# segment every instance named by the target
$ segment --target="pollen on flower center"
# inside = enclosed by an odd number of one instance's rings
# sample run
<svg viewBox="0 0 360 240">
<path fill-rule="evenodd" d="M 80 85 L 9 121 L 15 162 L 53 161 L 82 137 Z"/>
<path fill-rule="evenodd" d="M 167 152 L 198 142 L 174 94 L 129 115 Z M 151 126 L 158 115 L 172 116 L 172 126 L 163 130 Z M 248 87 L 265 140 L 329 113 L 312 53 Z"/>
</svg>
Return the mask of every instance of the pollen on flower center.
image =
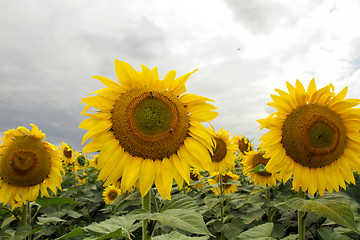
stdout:
<svg viewBox="0 0 360 240">
<path fill-rule="evenodd" d="M 134 156 L 156 160 L 168 157 L 175 153 L 183 143 L 187 136 L 189 128 L 189 117 L 185 107 L 176 96 L 166 91 L 161 92 L 144 88 L 137 89 L 135 88 L 129 90 L 118 98 L 114 106 L 112 114 L 112 128 L 115 137 L 119 140 L 120 144 L 123 148 Z"/>
<path fill-rule="evenodd" d="M 39 183 L 45 179 L 48 175 L 50 170 L 50 160 L 49 156 L 41 142 L 34 138 L 27 136 L 15 139 L 13 144 L 5 151 L 1 159 L 0 174 L 3 179 L 7 182 L 14 185 L 21 186 L 30 186 L 35 185 Z"/>
<path fill-rule="evenodd" d="M 288 155 L 298 163 L 304 166 L 312 168 L 324 167 L 330 164 L 341 156 L 346 146 L 346 129 L 340 116 L 327 107 L 314 104 L 310 105 L 304 105 L 294 109 L 284 122 L 282 139 L 281 141 Z"/>
</svg>

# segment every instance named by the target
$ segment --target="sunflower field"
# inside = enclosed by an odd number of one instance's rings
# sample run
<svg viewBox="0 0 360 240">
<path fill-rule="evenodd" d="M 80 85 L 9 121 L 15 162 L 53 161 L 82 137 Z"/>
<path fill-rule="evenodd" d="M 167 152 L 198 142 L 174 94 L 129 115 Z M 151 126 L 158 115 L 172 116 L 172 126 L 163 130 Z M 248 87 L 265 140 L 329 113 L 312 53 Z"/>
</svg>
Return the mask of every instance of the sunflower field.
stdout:
<svg viewBox="0 0 360 240">
<path fill-rule="evenodd" d="M 318 89 L 314 79 L 310 81 L 306 89 L 298 79 L 294 85 L 286 83 L 287 91 L 276 89 L 268 105 L 276 110 L 266 118 L 258 120 L 260 130 L 264 132 L 256 149 L 250 136 L 232 135 L 224 128 L 216 130 L 210 122 L 217 117 L 215 102 L 211 99 L 188 92 L 184 84 L 196 70 L 179 77 L 173 69 L 160 79 L 157 68 L 150 69 L 142 64 L 140 72 L 125 62 L 115 60 L 116 81 L 100 76 L 93 77 L 106 86 L 81 99 L 85 109 L 80 113 L 87 118 L 78 126 L 88 131 L 83 135 L 82 149 L 74 149 L 65 142 L 58 146 L 45 141 L 46 135 L 33 123 L 30 130 L 22 125 L 4 132 L 0 149 L 0 239 L 111 239 L 196 240 L 216 239 L 227 240 L 256 239 L 283 240 L 308 239 L 359 239 L 360 205 L 360 116 L 359 99 L 345 99 L 348 87 L 335 94 L 335 87 L 331 84 Z"/>
</svg>

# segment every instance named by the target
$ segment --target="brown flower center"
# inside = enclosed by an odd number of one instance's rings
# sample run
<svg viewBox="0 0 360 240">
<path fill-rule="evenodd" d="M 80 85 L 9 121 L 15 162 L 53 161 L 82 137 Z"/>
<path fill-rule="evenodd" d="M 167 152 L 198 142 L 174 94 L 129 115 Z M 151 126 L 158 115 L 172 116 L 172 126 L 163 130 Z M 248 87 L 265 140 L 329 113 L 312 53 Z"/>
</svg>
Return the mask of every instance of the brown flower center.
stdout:
<svg viewBox="0 0 360 240">
<path fill-rule="evenodd" d="M 63 155 L 67 158 L 71 158 L 72 156 L 72 152 L 71 148 L 70 151 L 68 147 L 65 147 L 63 151 Z"/>
<path fill-rule="evenodd" d="M 223 186 L 225 189 L 230 187 L 231 185 L 229 184 L 225 184 L 230 180 L 232 180 L 232 177 L 231 176 L 227 174 L 223 174 L 222 177 L 222 181 L 224 184 Z"/>
<path fill-rule="evenodd" d="M 121 146 L 128 152 L 135 156 L 156 160 L 160 160 L 166 157 L 169 157 L 176 152 L 186 139 L 189 127 L 189 118 L 188 113 L 185 107 L 177 97 L 168 91 L 157 91 L 146 88 L 134 88 L 121 95 L 115 104 L 112 114 L 112 129 L 116 138 L 119 140 Z"/>
<path fill-rule="evenodd" d="M 245 138 L 243 138 L 239 140 L 238 143 L 239 147 L 239 151 L 243 154 L 249 150 L 249 144 L 247 143 L 245 143 Z"/>
<path fill-rule="evenodd" d="M 108 194 L 108 198 L 112 201 L 113 201 L 118 197 L 118 193 L 115 191 L 110 191 Z"/>
<path fill-rule="evenodd" d="M 215 138 L 216 144 L 216 148 L 214 150 L 213 154 L 211 156 L 211 160 L 214 162 L 221 162 L 225 158 L 227 151 L 226 144 L 223 140 L 219 138 Z"/>
<path fill-rule="evenodd" d="M 30 186 L 35 185 L 41 182 L 48 176 L 50 169 L 50 158 L 43 143 L 37 139 L 30 136 L 25 136 L 23 137 L 15 138 L 12 143 L 8 146 L 1 157 L 0 162 L 0 175 L 7 183 L 18 186 Z"/>
<path fill-rule="evenodd" d="M 323 167 L 329 165 L 340 157 L 341 157 L 346 147 L 347 140 L 346 131 L 343 121 L 337 113 L 326 107 L 313 104 L 311 105 L 304 105 L 294 109 L 292 113 L 288 115 L 283 125 L 282 143 L 286 151 L 287 155 L 291 157 L 294 161 L 306 167 L 313 168 Z"/>
<path fill-rule="evenodd" d="M 253 156 L 252 161 L 252 167 L 255 168 L 260 164 L 264 165 L 265 166 L 266 166 L 269 160 L 268 158 L 264 158 L 261 153 L 257 153 L 257 154 Z M 273 174 L 266 172 L 254 172 L 258 175 L 265 177 L 271 176 Z"/>
</svg>

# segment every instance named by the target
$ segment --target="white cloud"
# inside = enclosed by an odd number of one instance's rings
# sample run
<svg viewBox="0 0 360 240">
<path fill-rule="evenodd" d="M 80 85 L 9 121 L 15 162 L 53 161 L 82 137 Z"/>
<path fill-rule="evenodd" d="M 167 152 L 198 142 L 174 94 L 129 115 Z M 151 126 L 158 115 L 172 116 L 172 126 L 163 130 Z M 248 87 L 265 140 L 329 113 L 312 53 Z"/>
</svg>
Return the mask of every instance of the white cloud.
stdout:
<svg viewBox="0 0 360 240">
<path fill-rule="evenodd" d="M 144 1 L 63 1 L 49 2 L 40 0 L 28 2 L 23 0 L 3 3 L 0 18 L 0 29 L 4 37 L 0 41 L 0 77 L 0 88 L 2 92 L 0 99 L 0 131 L 27 124 L 31 121 L 46 129 L 45 133 L 57 143 L 68 142 L 81 151 L 80 140 L 84 131 L 76 128 L 83 117 L 79 115 L 82 108 L 78 102 L 89 93 L 104 86 L 90 76 L 101 75 L 115 80 L 114 59 L 128 61 L 135 69 L 140 70 L 140 64 L 144 64 L 151 68 L 157 66 L 161 77 L 174 68 L 181 75 L 198 68 L 187 84 L 187 91 L 214 99 L 221 115 L 212 122 L 217 129 L 226 128 L 232 134 L 245 135 L 256 143 L 262 133 L 258 131 L 257 119 L 266 117 L 273 109 L 267 106 L 274 88 L 285 89 L 286 80 L 294 84 L 297 77 L 306 85 L 314 76 L 319 87 L 332 82 L 338 91 L 350 84 L 349 96 L 356 97 L 360 91 L 359 81 L 360 55 L 360 32 L 357 25 L 360 21 L 360 5 L 358 1 L 280 1 L 236 0 L 166 1 L 162 0 Z"/>
</svg>

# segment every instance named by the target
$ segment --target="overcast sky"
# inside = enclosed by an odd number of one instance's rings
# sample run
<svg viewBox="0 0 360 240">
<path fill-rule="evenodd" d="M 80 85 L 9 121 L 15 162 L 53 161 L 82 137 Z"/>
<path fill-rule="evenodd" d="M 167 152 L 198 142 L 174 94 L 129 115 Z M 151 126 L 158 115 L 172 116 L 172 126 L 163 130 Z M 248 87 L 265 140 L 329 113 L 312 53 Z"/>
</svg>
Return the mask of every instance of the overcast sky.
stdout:
<svg viewBox="0 0 360 240">
<path fill-rule="evenodd" d="M 47 140 L 57 145 L 64 141 L 80 152 L 81 148 L 81 139 L 85 131 L 77 127 L 86 117 L 79 115 L 84 105 L 79 104 L 82 98 L 91 92 L 104 87 L 99 81 L 90 77 L 100 75 L 116 80 L 114 59 L 125 61 L 139 71 L 141 63 L 151 68 L 158 67 L 160 78 L 164 77 L 167 72 L 174 69 L 179 76 L 199 68 L 186 83 L 188 92 L 214 99 L 220 115 L 211 122 L 218 131 L 222 126 L 232 134 L 245 135 L 258 145 L 258 140 L 264 132 L 259 130 L 259 125 L 255 120 L 267 117 L 274 110 L 265 104 L 271 101 L 270 94 L 275 94 L 274 88 L 286 89 L 286 81 L 294 84 L 297 78 L 306 85 L 314 77 L 319 88 L 331 82 L 335 85 L 335 93 L 349 85 L 348 97 L 360 98 L 360 1 L 330 1 L 310 0 L 306 1 L 246 0 L 159 0 L 135 1 L 108 0 L 104 1 L 84 0 L 79 1 L 15 0 L 10 1 L 0 0 L 0 132 L 22 125 L 29 128 L 30 122 L 38 125 L 47 136 Z"/>
</svg>

